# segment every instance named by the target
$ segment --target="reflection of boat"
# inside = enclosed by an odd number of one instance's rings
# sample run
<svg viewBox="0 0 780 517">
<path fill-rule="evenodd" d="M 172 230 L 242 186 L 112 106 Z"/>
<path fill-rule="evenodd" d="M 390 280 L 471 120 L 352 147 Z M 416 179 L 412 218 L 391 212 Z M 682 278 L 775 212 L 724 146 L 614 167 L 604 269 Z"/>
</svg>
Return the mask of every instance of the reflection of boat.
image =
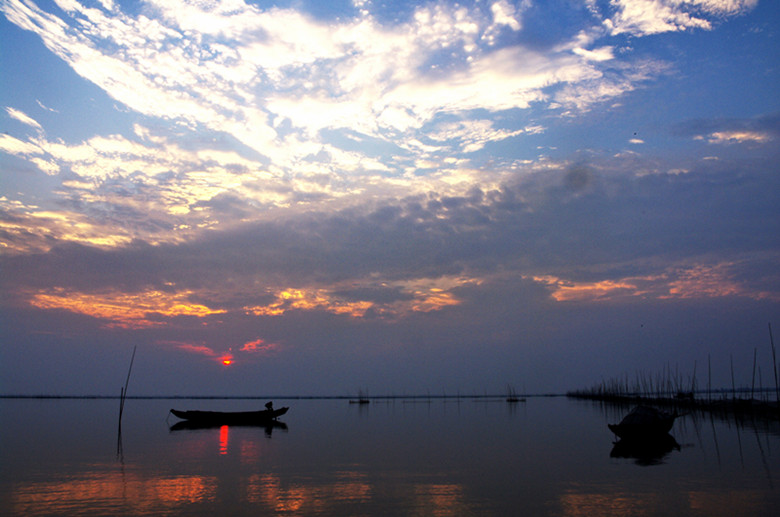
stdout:
<svg viewBox="0 0 780 517">
<path fill-rule="evenodd" d="M 277 420 L 263 421 L 255 423 L 234 423 L 228 424 L 194 420 L 183 420 L 176 423 L 170 427 L 170 431 L 207 429 L 213 429 L 228 425 L 234 427 L 260 427 L 264 428 L 267 434 L 271 434 L 272 429 L 280 429 L 284 431 L 288 429 L 287 424 Z"/>
<path fill-rule="evenodd" d="M 225 425 L 253 425 L 260 426 L 272 423 L 280 416 L 284 415 L 289 409 L 288 407 L 283 407 L 279 409 L 270 408 L 258 411 L 234 412 L 200 411 L 199 410 L 189 411 L 182 411 L 171 409 L 170 412 L 175 416 L 186 421 L 191 425 L 197 425 L 207 427 Z"/>
<path fill-rule="evenodd" d="M 678 416 L 676 412 L 671 414 L 646 406 L 637 406 L 628 414 L 623 419 L 619 424 L 609 424 L 608 427 L 614 434 L 623 439 L 646 439 L 660 436 L 669 433 L 675 420 Z"/>
<path fill-rule="evenodd" d="M 637 464 L 642 465 L 652 465 L 662 463 L 662 459 L 673 450 L 680 450 L 680 446 L 677 442 L 674 437 L 667 433 L 653 437 L 639 440 L 635 439 L 622 439 L 615 443 L 609 457 L 618 458 L 628 458 L 635 459 Z"/>
</svg>

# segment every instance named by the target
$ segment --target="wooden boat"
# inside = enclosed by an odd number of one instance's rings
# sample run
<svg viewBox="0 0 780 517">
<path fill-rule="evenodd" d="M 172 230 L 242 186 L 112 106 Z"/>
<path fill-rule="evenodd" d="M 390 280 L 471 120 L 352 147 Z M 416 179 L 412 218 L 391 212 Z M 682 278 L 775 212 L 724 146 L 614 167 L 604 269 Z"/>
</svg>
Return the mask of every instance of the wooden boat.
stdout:
<svg viewBox="0 0 780 517">
<path fill-rule="evenodd" d="M 289 410 L 288 406 L 277 409 L 269 409 L 257 411 L 235 412 L 202 411 L 196 410 L 182 411 L 171 409 L 170 413 L 179 418 L 194 424 L 206 425 L 262 425 L 273 422 L 280 416 L 284 415 Z"/>
<path fill-rule="evenodd" d="M 644 439 L 662 436 L 669 433 L 677 416 L 676 412 L 672 414 L 667 413 L 648 406 L 637 406 L 628 414 L 623 419 L 619 424 L 608 424 L 609 429 L 621 439 Z"/>
</svg>

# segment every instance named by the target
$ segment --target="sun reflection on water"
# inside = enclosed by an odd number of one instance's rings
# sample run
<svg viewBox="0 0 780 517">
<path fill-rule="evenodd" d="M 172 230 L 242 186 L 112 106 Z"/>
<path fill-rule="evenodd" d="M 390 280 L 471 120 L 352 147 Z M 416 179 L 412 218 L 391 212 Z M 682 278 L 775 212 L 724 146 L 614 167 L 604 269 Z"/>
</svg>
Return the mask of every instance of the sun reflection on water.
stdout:
<svg viewBox="0 0 780 517">
<path fill-rule="evenodd" d="M 219 453 L 222 455 L 226 455 L 228 451 L 228 444 L 229 426 L 225 425 L 220 427 L 219 446 Z"/>
<path fill-rule="evenodd" d="M 112 508 L 122 507 L 131 509 L 140 514 L 183 505 L 212 500 L 216 497 L 218 481 L 215 477 L 198 476 L 150 477 L 114 470 L 61 481 L 30 483 L 17 486 L 12 496 L 14 513 L 18 515 L 30 515 L 44 513 L 48 515 L 66 515 L 78 509 L 89 508 L 97 514 Z"/>
</svg>

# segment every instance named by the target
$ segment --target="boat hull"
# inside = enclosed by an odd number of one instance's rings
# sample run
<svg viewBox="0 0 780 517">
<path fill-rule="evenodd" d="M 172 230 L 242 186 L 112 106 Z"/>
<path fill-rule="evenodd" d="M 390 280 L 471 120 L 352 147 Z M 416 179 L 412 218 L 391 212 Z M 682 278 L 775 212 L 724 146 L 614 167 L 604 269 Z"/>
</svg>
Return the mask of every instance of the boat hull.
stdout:
<svg viewBox="0 0 780 517">
<path fill-rule="evenodd" d="M 206 411 L 193 410 L 189 411 L 169 410 L 173 415 L 181 419 L 194 424 L 209 425 L 260 425 L 274 421 L 280 416 L 284 415 L 290 409 L 287 407 L 283 407 L 279 409 L 241 412 L 228 412 Z"/>
<path fill-rule="evenodd" d="M 660 422 L 655 424 L 647 425 L 608 424 L 609 429 L 617 436 L 622 439 L 632 439 L 651 438 L 665 435 L 669 433 L 673 425 L 674 419 L 670 421 Z"/>
<path fill-rule="evenodd" d="M 619 424 L 608 424 L 609 429 L 617 436 L 622 439 L 635 440 L 652 438 L 666 435 L 670 432 L 677 417 L 677 413 L 671 414 L 665 413 L 652 408 L 640 406 L 630 412 Z"/>
</svg>

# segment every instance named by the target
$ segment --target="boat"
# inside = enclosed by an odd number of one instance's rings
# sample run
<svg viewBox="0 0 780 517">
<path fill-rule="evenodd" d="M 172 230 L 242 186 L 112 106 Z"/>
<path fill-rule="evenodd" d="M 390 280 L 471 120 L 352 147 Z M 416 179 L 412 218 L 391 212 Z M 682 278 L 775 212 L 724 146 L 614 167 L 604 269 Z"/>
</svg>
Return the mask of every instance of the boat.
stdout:
<svg viewBox="0 0 780 517">
<path fill-rule="evenodd" d="M 265 410 L 238 412 L 229 412 L 207 411 L 193 410 L 183 411 L 172 409 L 170 411 L 173 415 L 194 425 L 208 426 L 215 425 L 263 425 L 274 422 L 277 418 L 287 413 L 290 407 L 283 407 L 275 410 L 271 407 Z"/>
<path fill-rule="evenodd" d="M 369 404 L 370 402 L 367 392 L 362 391 L 364 390 L 359 390 L 358 393 L 358 399 L 353 399 L 349 400 L 350 405 L 351 404 Z"/>
<path fill-rule="evenodd" d="M 519 397 L 514 387 L 507 385 L 507 393 L 506 402 L 511 403 L 525 402 L 527 400 L 523 397 Z"/>
<path fill-rule="evenodd" d="M 676 412 L 671 414 L 648 406 L 637 406 L 623 418 L 619 424 L 608 424 L 609 429 L 621 439 L 644 439 L 662 436 L 669 433 L 677 416 Z"/>
</svg>

